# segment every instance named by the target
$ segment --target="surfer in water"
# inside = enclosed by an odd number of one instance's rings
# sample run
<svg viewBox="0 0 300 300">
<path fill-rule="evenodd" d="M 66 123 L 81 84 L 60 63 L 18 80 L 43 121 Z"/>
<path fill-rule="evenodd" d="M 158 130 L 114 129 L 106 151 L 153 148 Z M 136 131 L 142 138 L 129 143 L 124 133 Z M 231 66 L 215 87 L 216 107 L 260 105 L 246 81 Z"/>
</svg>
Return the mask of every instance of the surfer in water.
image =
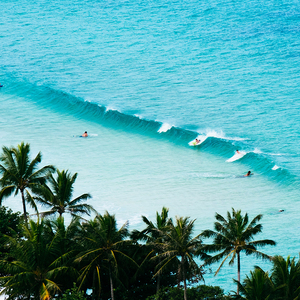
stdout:
<svg viewBox="0 0 300 300">
<path fill-rule="evenodd" d="M 80 136 L 83 137 L 88 137 L 87 131 L 86 131 Z"/>
<path fill-rule="evenodd" d="M 235 153 L 240 154 L 240 151 L 238 150 L 235 151 L 237 152 Z"/>
<path fill-rule="evenodd" d="M 196 137 L 195 142 L 197 144 L 198 144 L 202 141 L 200 140 L 198 140 Z"/>
<path fill-rule="evenodd" d="M 246 175 L 243 176 L 247 177 L 252 175 L 254 174 L 250 172 L 252 171 L 248 171 Z"/>
</svg>

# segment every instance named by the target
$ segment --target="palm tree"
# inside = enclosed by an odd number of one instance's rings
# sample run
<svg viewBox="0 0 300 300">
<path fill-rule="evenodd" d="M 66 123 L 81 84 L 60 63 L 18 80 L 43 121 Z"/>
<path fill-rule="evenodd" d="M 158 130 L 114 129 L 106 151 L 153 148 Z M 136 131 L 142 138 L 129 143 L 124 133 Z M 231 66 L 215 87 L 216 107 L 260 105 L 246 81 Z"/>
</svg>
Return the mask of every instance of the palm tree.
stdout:
<svg viewBox="0 0 300 300">
<path fill-rule="evenodd" d="M 275 289 L 273 283 L 270 278 L 268 272 L 264 272 L 261 268 L 257 267 L 255 267 L 254 271 L 250 271 L 250 276 L 246 276 L 242 285 L 239 281 L 234 280 L 237 284 L 241 293 L 244 297 L 242 297 L 242 299 L 249 300 L 266 300 L 270 299 L 270 298 L 272 294 Z"/>
<path fill-rule="evenodd" d="M 135 240 L 145 240 L 150 247 L 152 253 L 154 248 L 156 253 L 162 253 L 161 245 L 164 243 L 165 232 L 166 233 L 170 230 L 169 224 L 171 220 L 168 217 L 169 208 L 163 207 L 160 215 L 157 211 L 156 214 L 156 222 L 154 223 L 147 218 L 146 216 L 142 216 L 143 222 L 148 226 L 144 230 L 140 231 L 134 230 L 131 235 L 131 238 Z M 156 291 L 158 294 L 160 287 L 161 272 L 157 276 L 157 286 Z"/>
<path fill-rule="evenodd" d="M 152 241 L 157 239 L 157 240 L 161 241 L 162 238 L 161 233 L 163 231 L 168 231 L 169 227 L 168 225 L 170 221 L 168 217 L 169 208 L 163 207 L 161 213 L 156 212 L 156 222 L 155 224 L 151 221 L 145 216 L 142 216 L 143 221 L 147 226 L 144 230 L 140 231 L 134 230 L 132 233 L 133 238 L 142 239 L 146 240 L 148 242 L 152 242 Z"/>
<path fill-rule="evenodd" d="M 43 216 L 59 213 L 59 216 L 66 212 L 70 212 L 73 217 L 79 214 L 85 214 L 90 215 L 91 210 L 95 212 L 94 208 L 90 205 L 80 203 L 83 201 L 91 198 L 90 194 L 86 193 L 79 196 L 72 200 L 73 191 L 74 187 L 73 186 L 77 177 L 77 172 L 73 176 L 67 171 L 63 170 L 61 171 L 57 170 L 57 176 L 56 178 L 51 174 L 48 179 L 49 185 L 40 187 L 34 190 L 37 196 L 34 197 L 35 200 L 39 202 L 43 205 L 52 207 L 50 211 L 43 212 Z"/>
<path fill-rule="evenodd" d="M 38 220 L 36 223 L 30 219 L 28 226 L 23 225 L 23 232 L 24 238 L 20 240 L 9 238 L 12 245 L 14 259 L 0 262 L 5 266 L 6 272 L 11 275 L 0 278 L 1 281 L 4 282 L 1 293 L 10 296 L 6 299 L 16 299 L 24 297 L 44 300 L 48 300 L 61 291 L 63 284 L 62 278 L 66 278 L 70 279 L 69 288 L 77 276 L 76 271 L 68 265 L 63 264 L 68 256 L 68 253 L 61 249 L 61 242 L 64 235 L 59 229 L 53 235 L 44 220 Z M 63 219 L 59 220 L 63 223 Z"/>
<path fill-rule="evenodd" d="M 291 259 L 288 255 L 287 259 L 285 259 L 281 256 L 275 256 L 272 261 L 273 265 L 271 279 L 277 289 L 276 295 L 276 299 L 287 300 L 300 299 L 300 259 L 296 263 L 295 258 Z"/>
<path fill-rule="evenodd" d="M 222 216 L 220 214 L 216 213 L 215 217 L 217 220 L 214 225 L 215 231 L 210 230 L 206 230 L 200 235 L 203 237 L 210 238 L 214 238 L 213 244 L 204 246 L 204 250 L 207 252 L 221 252 L 207 259 L 205 264 L 210 264 L 222 260 L 221 264 L 215 273 L 216 276 L 223 265 L 228 258 L 232 256 L 228 265 L 232 265 L 237 257 L 238 278 L 238 282 L 240 282 L 240 254 L 243 250 L 247 255 L 254 254 L 258 257 L 265 259 L 271 259 L 271 257 L 257 250 L 257 246 L 275 245 L 276 243 L 272 240 L 267 239 L 255 241 L 253 241 L 253 236 L 261 232 L 262 230 L 262 225 L 257 223 L 261 220 L 262 216 L 261 214 L 257 215 L 249 224 L 248 214 L 242 215 L 240 210 L 235 211 L 232 207 L 232 214 L 227 211 L 227 220 Z M 237 294 L 239 294 L 239 284 L 237 287 Z"/>
<path fill-rule="evenodd" d="M 203 272 L 201 267 L 195 262 L 194 257 L 199 256 L 202 258 L 206 257 L 204 253 L 201 250 L 203 246 L 200 238 L 200 234 L 193 238 L 192 236 L 195 220 L 189 221 L 190 218 L 176 217 L 176 225 L 169 221 L 169 231 L 160 233 L 165 236 L 165 240 L 161 245 L 163 252 L 157 255 L 157 258 L 160 259 L 155 276 L 161 273 L 164 268 L 171 264 L 175 263 L 178 267 L 177 271 L 178 285 L 183 281 L 184 287 L 184 299 L 187 300 L 187 295 L 186 291 L 187 289 L 186 282 L 188 279 L 197 278 L 203 281 Z"/>
<path fill-rule="evenodd" d="M 131 240 L 124 240 L 128 235 L 128 221 L 118 230 L 115 217 L 107 212 L 103 215 L 97 215 L 93 221 L 83 224 L 83 232 L 85 240 L 84 246 L 87 250 L 81 253 L 77 259 L 76 262 L 83 264 L 83 268 L 81 270 L 80 282 L 80 287 L 85 283 L 88 277 L 92 275 L 93 281 L 93 294 L 96 299 L 100 299 L 101 285 L 101 275 L 108 272 L 110 287 L 111 299 L 114 300 L 114 279 L 117 278 L 119 267 L 119 260 L 124 258 L 136 265 L 136 263 L 121 250 L 126 244 L 130 244 Z"/>
<path fill-rule="evenodd" d="M 31 190 L 45 183 L 48 173 L 54 171 L 54 167 L 49 165 L 44 167 L 41 169 L 37 169 L 38 165 L 41 161 L 42 157 L 40 151 L 35 158 L 31 162 L 29 157 L 30 149 L 30 145 L 22 143 L 16 147 L 9 148 L 5 147 L 2 148 L 3 152 L 0 158 L 1 163 L 0 166 L 0 172 L 2 176 L 0 180 L 1 189 L 0 194 L 0 205 L 4 197 L 5 198 L 13 194 L 14 191 L 16 196 L 19 192 L 21 193 L 23 208 L 24 218 L 27 224 L 26 200 L 37 212 L 36 205 L 28 190 Z M 27 194 L 27 196 L 25 200 L 25 190 Z"/>
</svg>

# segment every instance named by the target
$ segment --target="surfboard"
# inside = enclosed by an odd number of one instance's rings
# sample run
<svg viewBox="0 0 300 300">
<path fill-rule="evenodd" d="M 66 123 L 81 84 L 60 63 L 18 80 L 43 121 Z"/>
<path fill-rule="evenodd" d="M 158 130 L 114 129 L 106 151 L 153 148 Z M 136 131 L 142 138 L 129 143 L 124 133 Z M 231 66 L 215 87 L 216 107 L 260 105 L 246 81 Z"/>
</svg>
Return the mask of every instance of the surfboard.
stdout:
<svg viewBox="0 0 300 300">
<path fill-rule="evenodd" d="M 225 161 L 227 162 L 232 162 L 240 159 L 245 155 L 248 153 L 244 151 L 239 151 L 239 153 L 235 153 L 234 156 L 233 156 L 230 158 Z"/>
<path fill-rule="evenodd" d="M 201 140 L 198 140 L 198 142 L 195 140 L 197 139 L 194 140 L 190 142 L 189 143 L 190 146 L 197 146 L 201 144 Z"/>
<path fill-rule="evenodd" d="M 190 146 L 198 146 L 204 142 L 206 140 L 207 136 L 198 136 L 198 137 L 188 143 Z M 197 138 L 198 142 L 196 140 Z"/>
</svg>

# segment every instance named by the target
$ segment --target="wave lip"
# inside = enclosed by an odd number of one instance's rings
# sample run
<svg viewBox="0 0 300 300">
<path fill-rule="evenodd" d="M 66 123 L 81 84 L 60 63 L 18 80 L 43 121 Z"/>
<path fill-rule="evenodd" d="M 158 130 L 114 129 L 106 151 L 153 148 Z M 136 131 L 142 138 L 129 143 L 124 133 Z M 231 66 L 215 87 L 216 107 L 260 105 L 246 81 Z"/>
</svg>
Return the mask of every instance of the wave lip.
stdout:
<svg viewBox="0 0 300 300">
<path fill-rule="evenodd" d="M 160 128 L 159 128 L 157 132 L 160 133 L 169 131 L 169 130 L 174 126 L 167 123 L 163 123 Z"/>
<path fill-rule="evenodd" d="M 193 140 L 188 143 L 191 146 L 197 146 L 201 144 L 208 138 L 214 138 L 219 140 L 230 141 L 242 141 L 247 140 L 246 138 L 232 137 L 227 137 L 223 132 L 223 131 L 218 132 L 214 130 L 208 129 L 206 130 L 206 134 L 200 134 Z M 199 142 L 195 140 L 199 140 L 201 142 Z"/>
<path fill-rule="evenodd" d="M 208 129 L 206 131 L 206 137 L 212 137 L 221 139 L 225 140 L 234 141 L 243 141 L 248 140 L 247 138 L 233 137 L 229 137 L 224 134 L 223 131 L 218 132 L 214 130 Z"/>
<path fill-rule="evenodd" d="M 110 106 L 108 106 L 105 108 L 105 112 L 114 111 L 118 111 L 118 110 Z"/>
<path fill-rule="evenodd" d="M 240 159 L 246 155 L 248 153 L 245 151 L 241 151 L 237 152 L 230 158 L 225 161 L 227 162 L 233 162 Z"/>
</svg>

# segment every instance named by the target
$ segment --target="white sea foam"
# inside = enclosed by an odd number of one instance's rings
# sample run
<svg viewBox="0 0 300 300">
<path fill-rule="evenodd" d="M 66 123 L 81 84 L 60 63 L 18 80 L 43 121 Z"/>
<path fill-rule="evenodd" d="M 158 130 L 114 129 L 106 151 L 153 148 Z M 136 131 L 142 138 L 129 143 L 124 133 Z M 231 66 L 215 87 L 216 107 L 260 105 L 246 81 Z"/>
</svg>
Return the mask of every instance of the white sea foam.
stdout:
<svg viewBox="0 0 300 300">
<path fill-rule="evenodd" d="M 197 139 L 201 141 L 200 143 L 196 143 L 196 139 L 195 139 L 188 144 L 191 146 L 199 145 L 202 143 L 209 137 L 213 137 L 221 139 L 228 140 L 241 141 L 246 140 L 245 138 L 233 137 L 227 137 L 224 133 L 223 131 L 218 131 L 210 129 L 207 129 L 205 134 L 199 134 L 197 137 Z"/>
<path fill-rule="evenodd" d="M 142 116 L 138 114 L 134 114 L 134 116 L 140 119 L 144 119 L 143 118 Z"/>
<path fill-rule="evenodd" d="M 110 106 L 107 106 L 105 112 L 112 111 L 117 111 L 117 109 Z"/>
<path fill-rule="evenodd" d="M 226 137 L 227 140 L 241 141 L 245 141 L 250 139 L 249 138 L 245 138 L 235 137 Z"/>
<path fill-rule="evenodd" d="M 218 131 L 210 129 L 206 129 L 206 136 L 208 137 L 212 137 L 228 140 L 241 141 L 248 140 L 248 138 L 232 137 L 230 137 L 226 136 L 222 130 L 220 131 Z"/>
<path fill-rule="evenodd" d="M 172 128 L 174 126 L 167 123 L 163 123 L 158 131 L 159 133 L 166 132 Z"/>
<path fill-rule="evenodd" d="M 248 153 L 245 151 L 239 151 L 239 153 L 235 153 L 232 157 L 226 160 L 226 162 L 232 162 L 240 159 L 246 155 Z"/>
<path fill-rule="evenodd" d="M 272 169 L 272 170 L 276 170 L 280 168 L 279 166 L 275 165 L 274 166 Z"/>
<path fill-rule="evenodd" d="M 189 142 L 189 145 L 192 146 L 196 146 L 202 144 L 208 137 L 212 137 L 224 139 L 224 135 L 222 131 L 220 132 L 214 131 L 216 130 L 207 129 L 205 134 L 198 133 L 200 134 L 193 140 Z M 200 141 L 201 142 L 196 142 L 196 139 Z"/>
<path fill-rule="evenodd" d="M 260 149 L 256 148 L 253 150 L 253 153 L 259 154 L 263 153 Z"/>
<path fill-rule="evenodd" d="M 224 135 L 223 131 L 218 132 L 214 130 L 208 129 L 206 131 L 206 137 L 214 137 L 218 138 L 225 139 L 225 133 Z"/>
</svg>

